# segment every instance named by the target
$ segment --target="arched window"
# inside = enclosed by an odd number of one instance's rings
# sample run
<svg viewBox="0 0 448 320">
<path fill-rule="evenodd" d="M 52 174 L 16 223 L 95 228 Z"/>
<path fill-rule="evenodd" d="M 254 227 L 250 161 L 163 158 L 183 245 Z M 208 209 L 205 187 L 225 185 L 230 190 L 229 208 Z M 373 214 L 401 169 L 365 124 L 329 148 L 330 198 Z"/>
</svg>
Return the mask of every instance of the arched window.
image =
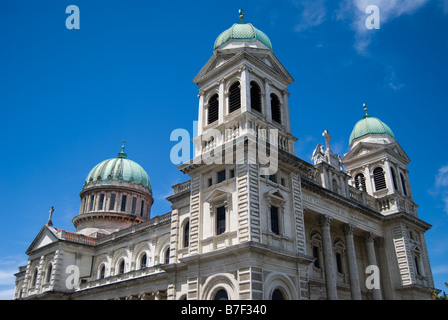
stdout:
<svg viewBox="0 0 448 320">
<path fill-rule="evenodd" d="M 141 257 L 140 260 L 140 265 L 142 269 L 147 267 L 147 256 L 145 252 Z"/>
<path fill-rule="evenodd" d="M 285 300 L 283 293 L 278 289 L 275 289 L 272 294 L 272 300 Z"/>
<path fill-rule="evenodd" d="M 49 263 L 47 269 L 45 279 L 45 283 L 50 283 L 52 271 L 52 263 Z"/>
<path fill-rule="evenodd" d="M 241 108 L 241 97 L 240 84 L 237 80 L 229 89 L 229 114 Z"/>
<path fill-rule="evenodd" d="M 105 265 L 103 264 L 100 269 L 99 278 L 100 279 L 104 279 L 105 277 Z"/>
<path fill-rule="evenodd" d="M 124 259 L 120 261 L 119 267 L 118 274 L 123 274 L 125 271 L 125 263 Z"/>
<path fill-rule="evenodd" d="M 168 264 L 169 264 L 170 253 L 170 249 L 169 247 L 166 251 L 165 256 L 165 263 Z"/>
<path fill-rule="evenodd" d="M 219 119 L 219 98 L 218 94 L 215 94 L 209 99 L 208 104 L 208 124 L 210 124 Z"/>
<path fill-rule="evenodd" d="M 190 229 L 190 227 L 189 222 L 187 222 L 184 227 L 184 232 L 183 247 L 185 248 L 189 246 Z"/>
<path fill-rule="evenodd" d="M 261 94 L 261 90 L 258 84 L 254 81 L 253 81 L 250 83 L 251 87 L 250 91 L 251 101 L 251 109 L 260 112 L 262 112 L 262 105 Z"/>
<path fill-rule="evenodd" d="M 391 173 L 393 185 L 394 186 L 394 190 L 398 190 L 398 186 L 395 172 L 393 168 L 391 168 Z"/>
<path fill-rule="evenodd" d="M 230 300 L 228 299 L 228 295 L 226 291 L 227 290 L 221 289 L 215 294 L 214 300 Z"/>
<path fill-rule="evenodd" d="M 364 176 L 362 173 L 360 173 L 355 176 L 355 185 L 356 189 L 364 191 L 366 191 L 365 177 Z"/>
<path fill-rule="evenodd" d="M 281 124 L 282 123 L 281 118 L 281 114 L 280 101 L 276 94 L 272 93 L 271 96 L 271 112 L 272 120 L 277 122 Z"/>
<path fill-rule="evenodd" d="M 32 279 L 32 283 L 31 285 L 32 287 L 36 286 L 37 282 L 38 273 L 38 269 L 37 266 L 34 270 Z"/>
<path fill-rule="evenodd" d="M 402 185 L 404 195 L 407 196 L 406 183 L 406 182 L 402 173 L 400 173 L 400 177 Z"/>
<path fill-rule="evenodd" d="M 384 172 L 382 168 L 380 167 L 378 167 L 373 170 L 375 189 L 377 191 L 378 191 L 386 188 L 386 184 Z"/>
</svg>

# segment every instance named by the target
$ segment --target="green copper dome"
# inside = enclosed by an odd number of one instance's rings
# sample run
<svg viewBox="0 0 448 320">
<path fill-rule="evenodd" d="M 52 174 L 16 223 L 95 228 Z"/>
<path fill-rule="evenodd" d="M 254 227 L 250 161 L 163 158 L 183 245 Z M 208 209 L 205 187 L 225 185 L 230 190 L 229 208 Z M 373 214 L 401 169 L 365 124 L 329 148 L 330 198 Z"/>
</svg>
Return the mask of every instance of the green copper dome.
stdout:
<svg viewBox="0 0 448 320">
<path fill-rule="evenodd" d="M 85 183 L 103 181 L 107 182 L 108 181 L 118 180 L 140 184 L 151 190 L 151 185 L 149 177 L 145 170 L 137 163 L 131 160 L 127 159 L 127 154 L 123 152 L 124 146 L 123 146 L 121 151 L 116 158 L 108 159 L 103 161 L 95 166 L 90 172 L 86 179 Z"/>
<path fill-rule="evenodd" d="M 232 25 L 232 27 L 226 30 L 219 35 L 215 42 L 214 46 L 214 50 L 233 40 L 236 41 L 259 41 L 268 48 L 272 51 L 272 45 L 270 40 L 265 33 L 257 29 L 251 24 L 243 22 L 244 16 L 244 12 L 240 9 L 240 17 L 241 21 Z"/>
<path fill-rule="evenodd" d="M 371 116 L 366 114 L 361 120 L 357 122 L 350 136 L 349 145 L 351 145 L 354 140 L 369 134 L 386 134 L 394 138 L 395 137 L 391 129 L 383 122 L 377 118 Z"/>
</svg>

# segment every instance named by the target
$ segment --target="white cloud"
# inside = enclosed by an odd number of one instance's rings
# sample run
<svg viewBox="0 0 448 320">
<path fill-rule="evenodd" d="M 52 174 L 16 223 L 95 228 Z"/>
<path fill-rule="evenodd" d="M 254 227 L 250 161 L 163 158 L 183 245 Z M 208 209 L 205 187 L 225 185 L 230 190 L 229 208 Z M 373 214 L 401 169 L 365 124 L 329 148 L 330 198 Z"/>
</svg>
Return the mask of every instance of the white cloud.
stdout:
<svg viewBox="0 0 448 320">
<path fill-rule="evenodd" d="M 394 90 L 398 90 L 404 87 L 406 85 L 400 81 L 399 81 L 395 71 L 393 68 L 389 67 L 387 71 L 387 74 L 385 78 L 385 85 L 390 88 Z"/>
<path fill-rule="evenodd" d="M 339 20 L 349 21 L 351 27 L 355 32 L 355 38 L 354 47 L 357 52 L 362 55 L 368 55 L 367 49 L 372 39 L 377 30 L 372 29 L 367 29 L 366 24 L 366 20 L 370 15 L 370 13 L 366 13 L 366 8 L 370 5 L 375 5 L 379 8 L 380 18 L 380 30 L 382 26 L 390 21 L 403 15 L 408 15 L 413 14 L 431 0 L 343 0 L 335 17 Z"/>
<path fill-rule="evenodd" d="M 443 202 L 444 206 L 444 210 L 447 214 L 448 212 L 448 165 L 445 165 L 440 168 L 439 168 L 438 172 L 435 177 L 435 181 L 433 189 L 428 191 L 433 197 L 438 198 Z"/>
<path fill-rule="evenodd" d="M 317 26 L 321 24 L 326 20 L 327 14 L 327 9 L 325 5 L 325 0 L 316 0 L 312 1 L 306 0 L 299 0 L 293 2 L 301 11 L 299 22 L 294 29 L 296 31 L 301 31 Z"/>
<path fill-rule="evenodd" d="M 14 288 L 10 288 L 8 289 L 0 290 L 0 300 L 12 300 L 13 298 L 14 292 Z"/>
</svg>

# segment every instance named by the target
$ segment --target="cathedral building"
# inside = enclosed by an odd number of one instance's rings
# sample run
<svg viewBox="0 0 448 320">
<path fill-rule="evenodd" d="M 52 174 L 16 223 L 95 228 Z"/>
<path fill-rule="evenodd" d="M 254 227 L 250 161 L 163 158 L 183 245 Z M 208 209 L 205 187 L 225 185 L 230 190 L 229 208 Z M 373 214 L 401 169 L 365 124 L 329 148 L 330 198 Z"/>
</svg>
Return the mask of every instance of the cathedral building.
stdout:
<svg viewBox="0 0 448 320">
<path fill-rule="evenodd" d="M 171 203 L 171 212 L 150 218 L 153 201 L 150 178 L 141 166 L 128 158 L 123 146 L 117 156 L 97 164 L 88 174 L 80 194 L 80 211 L 72 220 L 76 232 L 62 230 L 53 225 L 51 215 L 27 250 L 28 263 L 17 272 L 14 299 L 72 299 L 221 300 L 256 299 L 312 300 L 428 299 L 434 286 L 424 233 L 432 227 L 420 219 L 414 201 L 407 166 L 410 160 L 388 125 L 369 114 L 366 105 L 349 138 L 350 151 L 341 157 L 332 151 L 330 131 L 323 131 L 322 144 L 317 146 L 309 163 L 295 155 L 288 99 L 290 95 L 288 87 L 294 80 L 274 54 L 273 47 L 267 35 L 244 20 L 242 11 L 239 21 L 217 36 L 211 57 L 193 80 L 199 86 L 198 132 L 193 159 L 178 166 L 186 181 L 173 186 L 173 194 L 166 199 Z"/>
</svg>

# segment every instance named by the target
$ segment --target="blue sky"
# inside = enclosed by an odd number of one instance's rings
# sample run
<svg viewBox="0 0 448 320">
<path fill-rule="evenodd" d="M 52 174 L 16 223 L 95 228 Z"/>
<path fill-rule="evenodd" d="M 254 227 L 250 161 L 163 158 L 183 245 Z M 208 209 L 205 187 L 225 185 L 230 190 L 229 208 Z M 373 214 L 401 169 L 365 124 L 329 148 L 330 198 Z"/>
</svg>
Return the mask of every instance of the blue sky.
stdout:
<svg viewBox="0 0 448 320">
<path fill-rule="evenodd" d="M 266 33 L 272 41 L 274 52 L 296 81 L 290 87 L 290 109 L 293 134 L 299 139 L 296 143 L 296 155 L 308 162 L 317 143 L 323 144 L 322 132 L 327 128 L 332 136 L 332 149 L 342 155 L 348 151 L 348 139 L 354 125 L 364 115 L 362 104 L 367 103 L 370 114 L 379 118 L 391 127 L 397 139 L 412 160 L 408 167 L 415 202 L 419 205 L 419 217 L 433 225 L 426 236 L 436 287 L 443 289 L 448 276 L 448 151 L 446 142 L 448 75 L 448 0 L 403 0 L 399 1 L 351 0 L 332 1 L 328 0 L 186 1 L 17 0 L 0 2 L 0 74 L 1 146 L 0 199 L 2 204 L 0 230 L 0 298 L 11 298 L 18 266 L 26 264 L 25 251 L 47 220 L 50 207 L 55 206 L 53 224 L 60 229 L 74 230 L 71 220 L 79 211 L 79 193 L 90 169 L 103 160 L 117 156 L 123 137 L 128 141 L 126 149 L 129 158 L 143 165 L 151 179 L 155 202 L 152 208 L 152 216 L 170 212 L 169 204 L 164 198 L 171 193 L 173 184 L 187 180 L 170 161 L 170 132 L 182 127 L 193 134 L 193 124 L 198 112 L 198 87 L 191 81 L 211 56 L 215 38 L 238 20 L 238 9 L 243 8 L 247 14 L 245 20 Z M 380 29 L 367 30 L 364 23 L 368 16 L 362 9 L 372 4 L 380 7 Z M 76 4 L 80 11 L 80 30 L 67 30 L 65 8 Z"/>
</svg>

